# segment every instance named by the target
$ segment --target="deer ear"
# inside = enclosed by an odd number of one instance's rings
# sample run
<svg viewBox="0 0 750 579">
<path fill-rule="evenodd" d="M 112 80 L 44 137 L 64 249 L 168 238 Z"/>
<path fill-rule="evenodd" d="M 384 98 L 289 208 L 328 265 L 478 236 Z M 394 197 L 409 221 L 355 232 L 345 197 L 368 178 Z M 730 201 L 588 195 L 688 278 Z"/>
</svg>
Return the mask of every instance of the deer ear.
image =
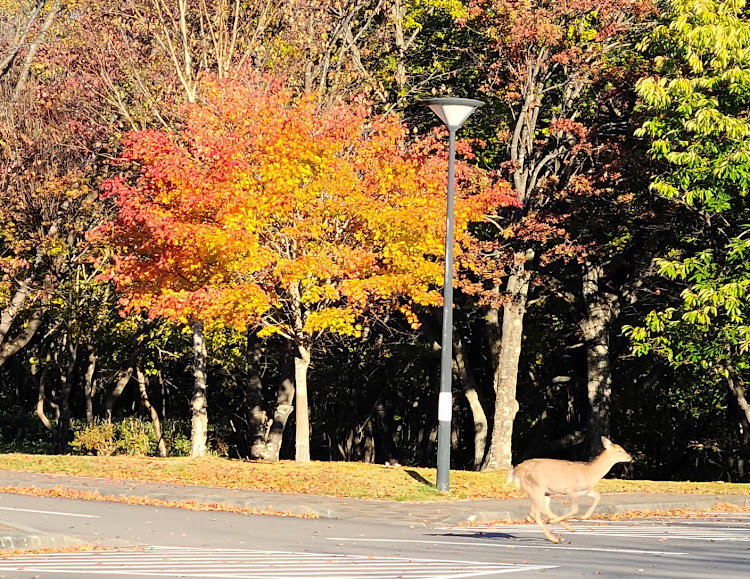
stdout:
<svg viewBox="0 0 750 579">
<path fill-rule="evenodd" d="M 605 449 L 609 448 L 612 446 L 612 442 L 606 437 L 602 436 L 601 438 L 602 444 Z"/>
</svg>

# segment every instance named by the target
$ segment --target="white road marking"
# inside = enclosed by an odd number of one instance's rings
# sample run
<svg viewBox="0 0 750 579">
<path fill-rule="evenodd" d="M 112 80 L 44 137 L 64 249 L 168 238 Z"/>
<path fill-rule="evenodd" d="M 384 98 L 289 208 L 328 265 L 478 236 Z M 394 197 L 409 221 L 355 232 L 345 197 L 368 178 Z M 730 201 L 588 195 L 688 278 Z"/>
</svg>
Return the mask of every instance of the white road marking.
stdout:
<svg viewBox="0 0 750 579">
<path fill-rule="evenodd" d="M 52 511 L 38 510 L 18 508 L 0 507 L 0 510 L 14 511 L 35 513 L 55 515 L 76 517 L 93 518 L 101 518 L 97 515 L 83 514 L 75 513 Z"/>
<path fill-rule="evenodd" d="M 90 551 L 19 555 L 0 560 L 0 572 L 24 571 L 44 574 L 63 573 L 79 575 L 92 574 L 111 576 L 206 577 L 240 579 L 322 578 L 341 579 L 457 579 L 483 577 L 522 571 L 551 569 L 555 566 L 412 558 L 249 550 L 165 547 L 148 547 L 143 549 Z"/>
<path fill-rule="evenodd" d="M 571 536 L 580 535 L 591 535 L 612 537 L 635 538 L 688 540 L 707 541 L 731 541 L 746 542 L 750 541 L 748 530 L 741 525 L 731 526 L 716 526 L 716 522 L 703 525 L 700 520 L 689 521 L 682 520 L 668 523 L 652 521 L 636 522 L 612 522 L 588 524 L 583 525 L 573 522 L 574 533 L 562 531 L 563 535 Z M 478 525 L 470 527 L 452 527 L 451 531 L 504 533 L 510 535 L 533 534 L 542 534 L 541 529 L 535 525 L 528 524 L 522 525 Z"/>
<path fill-rule="evenodd" d="M 697 526 L 702 525 L 708 526 L 715 525 L 723 525 L 725 526 L 731 522 L 732 527 L 750 526 L 750 513 L 725 513 L 717 512 L 710 515 L 694 519 L 684 519 L 679 521 L 680 524 Z"/>
<path fill-rule="evenodd" d="M 628 549 L 572 547 L 561 545 L 546 544 L 538 545 L 520 545 L 516 543 L 508 544 L 502 544 L 485 542 L 479 543 L 475 541 L 457 541 L 437 540 L 431 541 L 427 540 L 391 539 L 340 538 L 334 538 L 328 537 L 329 540 L 353 542 L 381 542 L 404 543 L 417 543 L 437 545 L 456 545 L 478 547 L 521 549 L 525 548 L 539 550 L 548 549 L 557 551 L 558 550 L 585 551 L 631 554 L 668 555 L 687 555 L 687 552 L 662 551 Z M 460 529 L 465 531 L 467 528 L 461 527 Z"/>
</svg>

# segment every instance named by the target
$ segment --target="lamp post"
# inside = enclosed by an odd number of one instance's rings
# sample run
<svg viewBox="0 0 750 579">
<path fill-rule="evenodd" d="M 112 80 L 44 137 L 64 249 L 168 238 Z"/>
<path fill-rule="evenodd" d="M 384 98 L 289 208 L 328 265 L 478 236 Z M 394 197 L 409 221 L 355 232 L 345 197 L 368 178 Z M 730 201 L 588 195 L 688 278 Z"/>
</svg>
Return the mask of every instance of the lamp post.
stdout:
<svg viewBox="0 0 750 579">
<path fill-rule="evenodd" d="M 449 156 L 446 225 L 444 287 L 440 376 L 440 389 L 438 405 L 438 421 L 437 489 L 442 492 L 449 492 L 451 432 L 452 410 L 452 344 L 453 322 L 452 316 L 453 296 L 453 256 L 454 234 L 454 176 L 455 154 L 455 134 L 472 113 L 485 103 L 479 100 L 460 98 L 436 98 L 423 101 L 443 122 L 449 130 Z"/>
</svg>

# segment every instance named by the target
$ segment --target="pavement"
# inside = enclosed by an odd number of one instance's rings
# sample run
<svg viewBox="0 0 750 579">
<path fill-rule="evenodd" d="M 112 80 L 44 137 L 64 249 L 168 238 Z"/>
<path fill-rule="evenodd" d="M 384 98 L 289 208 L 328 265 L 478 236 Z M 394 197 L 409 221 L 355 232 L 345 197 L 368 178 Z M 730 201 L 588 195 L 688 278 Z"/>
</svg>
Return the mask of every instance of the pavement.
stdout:
<svg viewBox="0 0 750 579">
<path fill-rule="evenodd" d="M 523 520 L 529 512 L 529 499 L 514 499 L 448 500 L 438 503 L 425 503 L 343 498 L 210 487 L 155 483 L 146 483 L 114 479 L 82 477 L 0 470 L 0 487 L 74 490 L 83 493 L 95 493 L 104 497 L 137 497 L 173 502 L 194 502 L 204 504 L 215 504 L 301 515 L 316 515 L 321 518 L 424 527 L 490 522 L 504 520 Z M 677 509 L 709 510 L 717 503 L 722 502 L 750 508 L 750 495 L 696 494 L 604 493 L 596 512 L 600 514 L 614 514 L 632 511 L 667 511 Z M 64 547 L 80 544 L 74 537 L 45 534 L 31 528 L 12 527 L 0 522 L 0 550 L 19 550 Z"/>
</svg>

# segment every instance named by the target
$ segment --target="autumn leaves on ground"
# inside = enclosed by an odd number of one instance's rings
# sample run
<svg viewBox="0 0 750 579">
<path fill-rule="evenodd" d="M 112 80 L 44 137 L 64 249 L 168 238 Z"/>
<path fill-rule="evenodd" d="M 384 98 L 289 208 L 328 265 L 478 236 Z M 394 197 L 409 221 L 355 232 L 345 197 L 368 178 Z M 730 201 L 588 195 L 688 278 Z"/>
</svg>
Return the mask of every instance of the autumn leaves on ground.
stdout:
<svg viewBox="0 0 750 579">
<path fill-rule="evenodd" d="M 178 458 L 159 459 L 121 456 L 111 457 L 6 454 L 0 456 L 0 469 L 94 477 L 105 477 L 146 482 L 154 482 L 333 496 L 406 501 L 426 501 L 518 498 L 523 495 L 506 482 L 508 471 L 476 472 L 451 470 L 451 492 L 445 496 L 435 489 L 435 470 L 427 468 L 398 467 L 348 462 L 312 462 L 304 465 L 291 461 L 269 463 L 232 460 L 206 457 L 200 459 Z M 655 492 L 713 494 L 750 494 L 750 484 L 643 481 L 603 479 L 597 488 L 604 492 Z"/>
</svg>

